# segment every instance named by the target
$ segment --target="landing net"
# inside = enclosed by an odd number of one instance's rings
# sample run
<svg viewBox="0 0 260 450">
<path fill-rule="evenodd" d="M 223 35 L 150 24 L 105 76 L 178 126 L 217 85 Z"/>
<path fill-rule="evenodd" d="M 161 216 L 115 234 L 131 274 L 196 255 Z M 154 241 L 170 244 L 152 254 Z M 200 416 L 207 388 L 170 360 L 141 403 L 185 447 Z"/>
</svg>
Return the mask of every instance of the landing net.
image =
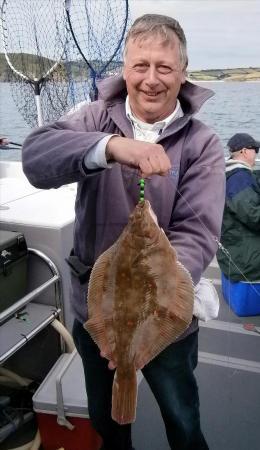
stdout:
<svg viewBox="0 0 260 450">
<path fill-rule="evenodd" d="M 84 62 L 84 78 L 90 80 L 90 96 L 92 100 L 97 98 L 96 80 L 105 76 L 115 74 L 122 65 L 122 58 L 121 51 L 124 38 L 127 29 L 129 16 L 129 9 L 128 0 L 65 0 L 65 5 L 68 23 L 74 43 L 80 57 L 81 58 L 74 62 L 74 66 L 78 61 L 80 74 L 82 71 L 82 62 Z"/>
<path fill-rule="evenodd" d="M 67 75 L 63 61 L 64 53 L 67 40 L 66 16 L 63 2 L 59 0 L 47 0 L 43 1 L 33 0 L 3 0 L 1 10 L 2 37 L 5 56 L 7 62 L 11 70 L 10 75 L 10 81 L 12 85 L 13 97 L 17 107 L 27 123 L 34 126 L 38 121 L 38 126 L 44 122 L 60 116 L 64 110 L 67 101 L 68 87 L 64 82 Z"/>
</svg>

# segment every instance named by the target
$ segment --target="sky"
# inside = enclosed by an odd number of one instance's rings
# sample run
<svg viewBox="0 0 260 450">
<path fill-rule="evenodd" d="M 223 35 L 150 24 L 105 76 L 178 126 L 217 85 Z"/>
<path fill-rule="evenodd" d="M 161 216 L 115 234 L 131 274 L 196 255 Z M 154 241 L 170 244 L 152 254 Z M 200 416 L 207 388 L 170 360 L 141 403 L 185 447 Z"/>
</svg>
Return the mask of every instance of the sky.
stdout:
<svg viewBox="0 0 260 450">
<path fill-rule="evenodd" d="M 179 21 L 185 32 L 188 44 L 189 66 L 189 70 L 215 68 L 256 67 L 260 67 L 260 0 L 165 0 L 129 0 L 132 20 L 145 13 L 154 13 L 165 14 L 174 17 Z"/>
<path fill-rule="evenodd" d="M 174 17 L 179 21 L 185 32 L 188 44 L 189 70 L 221 68 L 260 67 L 260 0 L 129 0 L 131 21 L 145 13 L 154 13 L 165 14 Z M 45 7 L 47 0 L 33 0 Z M 108 0 L 97 0 L 104 8 Z M 110 0 L 112 5 L 119 5 L 119 0 Z M 71 4 L 79 2 L 84 0 L 71 0 Z M 17 4 L 24 0 L 11 0 Z M 63 0 L 57 0 L 59 4 L 63 4 Z M 0 42 L 0 52 L 4 50 Z"/>
</svg>

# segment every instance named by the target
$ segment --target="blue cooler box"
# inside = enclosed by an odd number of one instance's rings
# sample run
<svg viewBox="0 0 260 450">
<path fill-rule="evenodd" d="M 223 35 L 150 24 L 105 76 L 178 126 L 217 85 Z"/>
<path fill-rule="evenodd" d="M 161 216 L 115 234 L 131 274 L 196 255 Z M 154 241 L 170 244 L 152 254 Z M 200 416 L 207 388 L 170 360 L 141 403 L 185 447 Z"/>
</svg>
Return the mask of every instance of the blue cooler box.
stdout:
<svg viewBox="0 0 260 450">
<path fill-rule="evenodd" d="M 225 300 L 232 310 L 239 316 L 249 316 L 260 315 L 260 281 L 252 283 L 244 282 L 233 282 L 230 280 L 222 273 L 221 275 L 222 279 L 222 293 Z"/>
</svg>

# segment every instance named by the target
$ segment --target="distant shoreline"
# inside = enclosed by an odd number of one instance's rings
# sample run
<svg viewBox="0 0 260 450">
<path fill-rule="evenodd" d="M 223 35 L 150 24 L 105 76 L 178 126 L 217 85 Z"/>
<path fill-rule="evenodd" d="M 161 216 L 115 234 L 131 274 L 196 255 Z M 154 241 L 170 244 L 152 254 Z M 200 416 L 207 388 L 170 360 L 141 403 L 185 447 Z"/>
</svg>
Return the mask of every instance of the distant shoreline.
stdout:
<svg viewBox="0 0 260 450">
<path fill-rule="evenodd" d="M 187 79 L 192 82 L 197 81 L 203 81 L 207 82 L 214 81 L 222 82 L 237 81 L 260 81 L 260 67 L 249 67 L 247 68 L 236 68 L 214 69 L 190 70 L 187 71 Z M 26 72 L 24 65 L 27 65 L 27 69 L 30 68 L 29 72 L 36 76 L 39 71 L 39 64 L 44 66 L 47 70 L 54 62 L 44 57 L 39 57 L 35 55 L 23 53 L 12 53 L 12 61 L 15 66 L 19 68 L 22 64 L 23 72 Z M 85 63 L 82 61 L 69 61 L 60 64 L 55 72 L 54 81 L 57 76 L 57 81 L 67 80 L 67 65 L 69 65 L 71 75 L 74 81 L 81 81 L 88 76 L 88 70 Z M 6 82 L 10 81 L 10 69 L 6 61 L 4 54 L 0 53 L 0 82 Z M 112 74 L 119 71 L 122 64 L 122 62 L 112 61 L 109 66 L 109 72 Z M 100 65 L 100 61 L 91 61 L 94 68 L 96 65 Z"/>
<path fill-rule="evenodd" d="M 243 81 L 250 82 L 260 81 L 260 68 L 251 67 L 247 68 L 240 68 L 218 69 L 213 69 L 193 71 L 188 71 L 188 77 L 189 81 L 203 81 L 208 82 L 212 81 L 217 82 Z"/>
<path fill-rule="evenodd" d="M 228 80 L 230 81 L 224 80 L 216 80 L 218 79 L 210 80 L 189 78 L 189 76 L 186 78 L 188 82 L 194 83 L 198 82 L 203 83 L 221 83 L 236 82 L 253 83 L 259 83 L 260 81 L 260 77 L 259 79 L 249 80 Z"/>
</svg>

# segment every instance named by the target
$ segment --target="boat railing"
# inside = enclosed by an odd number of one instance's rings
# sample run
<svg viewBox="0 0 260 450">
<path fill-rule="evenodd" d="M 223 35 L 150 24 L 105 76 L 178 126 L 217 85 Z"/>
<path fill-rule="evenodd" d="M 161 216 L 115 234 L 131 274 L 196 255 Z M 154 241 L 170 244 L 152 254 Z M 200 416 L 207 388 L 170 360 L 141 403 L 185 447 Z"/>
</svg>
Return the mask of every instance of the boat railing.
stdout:
<svg viewBox="0 0 260 450">
<path fill-rule="evenodd" d="M 42 252 L 32 248 L 28 248 L 29 256 L 34 255 L 46 263 L 51 273 L 51 278 L 44 282 L 3 311 L 0 313 L 0 365 L 31 339 L 52 322 L 62 313 L 61 303 L 62 299 L 61 280 L 59 272 L 56 266 L 50 258 Z M 53 285 L 54 287 L 54 292 L 51 300 L 52 304 L 44 304 L 31 301 L 35 299 L 46 290 Z"/>
</svg>

